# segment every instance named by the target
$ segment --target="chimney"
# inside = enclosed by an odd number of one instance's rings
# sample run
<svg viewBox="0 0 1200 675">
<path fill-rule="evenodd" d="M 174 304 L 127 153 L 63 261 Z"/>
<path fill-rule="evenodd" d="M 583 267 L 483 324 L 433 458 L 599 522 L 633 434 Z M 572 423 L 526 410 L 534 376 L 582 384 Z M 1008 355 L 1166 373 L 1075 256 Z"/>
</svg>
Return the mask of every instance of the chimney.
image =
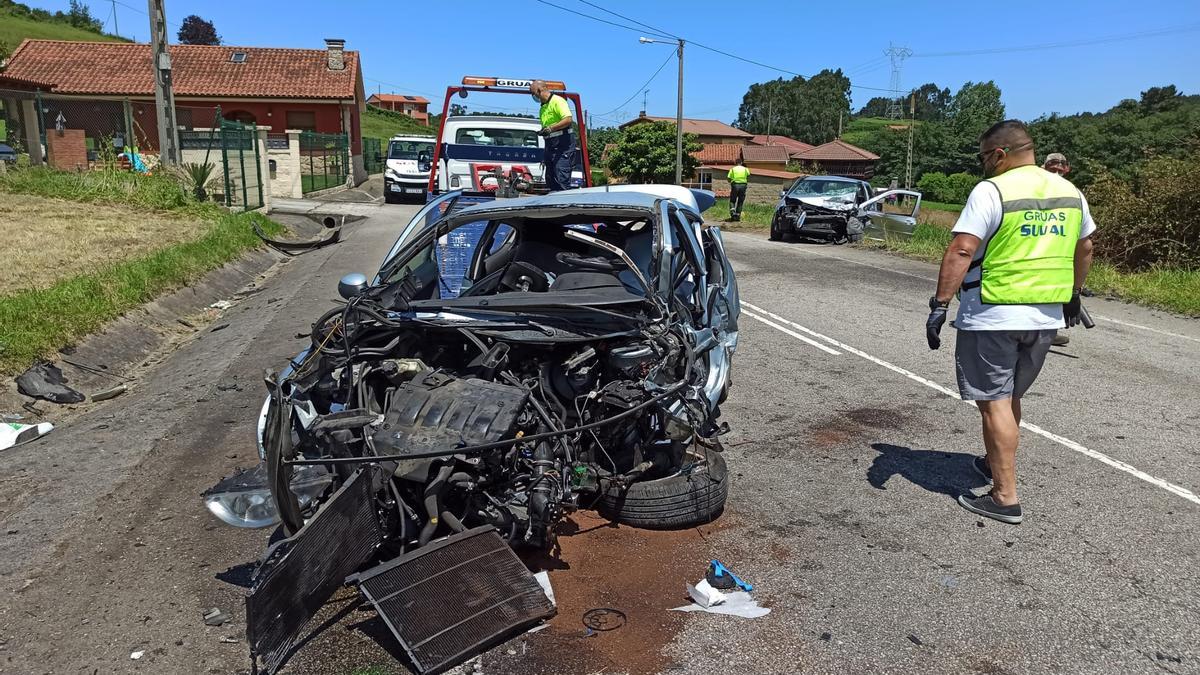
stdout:
<svg viewBox="0 0 1200 675">
<path fill-rule="evenodd" d="M 325 41 L 327 52 L 327 65 L 330 70 L 339 71 L 345 69 L 344 51 L 345 39 L 326 38 Z"/>
</svg>

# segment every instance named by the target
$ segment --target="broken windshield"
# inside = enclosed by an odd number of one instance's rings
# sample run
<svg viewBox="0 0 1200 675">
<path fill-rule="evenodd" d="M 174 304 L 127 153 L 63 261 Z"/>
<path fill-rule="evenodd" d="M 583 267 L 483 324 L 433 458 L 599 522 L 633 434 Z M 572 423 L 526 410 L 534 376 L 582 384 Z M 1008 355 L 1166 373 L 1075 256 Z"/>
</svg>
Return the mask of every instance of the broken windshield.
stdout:
<svg viewBox="0 0 1200 675">
<path fill-rule="evenodd" d="M 858 188 L 854 183 L 842 180 L 833 180 L 817 178 L 805 178 L 796 183 L 789 192 L 788 196 L 798 198 L 826 198 L 847 196 L 853 198 Z"/>
</svg>

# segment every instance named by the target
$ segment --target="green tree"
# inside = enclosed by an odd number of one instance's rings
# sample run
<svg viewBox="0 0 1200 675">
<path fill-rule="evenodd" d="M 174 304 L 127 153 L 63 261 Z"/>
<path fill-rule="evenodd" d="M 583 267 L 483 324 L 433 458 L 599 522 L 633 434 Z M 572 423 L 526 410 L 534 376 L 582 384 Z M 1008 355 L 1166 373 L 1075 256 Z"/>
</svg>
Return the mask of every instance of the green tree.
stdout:
<svg viewBox="0 0 1200 675">
<path fill-rule="evenodd" d="M 894 99 L 886 97 L 872 97 L 856 114 L 857 117 L 885 117 L 890 104 Z"/>
<path fill-rule="evenodd" d="M 758 134 L 772 133 L 814 144 L 824 143 L 836 137 L 839 120 L 848 120 L 850 115 L 850 82 L 840 69 L 832 71 L 827 69 L 808 79 L 797 75 L 790 80 L 778 79 L 750 85 L 743 98 L 735 125 L 748 132 Z"/>
<path fill-rule="evenodd" d="M 587 131 L 589 160 L 593 167 L 599 167 L 604 149 L 609 144 L 618 144 L 623 134 L 622 130 L 616 127 L 599 127 Z"/>
<path fill-rule="evenodd" d="M 669 122 L 643 122 L 627 128 L 609 156 L 608 168 L 613 174 L 624 178 L 630 183 L 674 183 L 676 154 L 676 125 Z M 693 175 L 698 162 L 692 154 L 702 149 L 694 134 L 685 134 L 682 172 L 685 179 Z"/>
<path fill-rule="evenodd" d="M 91 15 L 89 6 L 78 0 L 70 0 L 69 5 L 69 9 L 66 15 L 67 22 L 74 27 L 98 33 L 102 32 L 103 26 L 101 22 Z"/>
<path fill-rule="evenodd" d="M 915 119 L 922 121 L 939 121 L 944 120 L 953 97 L 948 88 L 940 88 L 934 83 L 926 83 L 917 88 L 910 91 L 900 102 L 904 118 L 908 118 L 910 114 L 910 100 L 915 99 Z M 885 117 L 889 106 L 895 99 L 884 97 L 872 97 L 856 115 L 862 117 Z"/>
</svg>

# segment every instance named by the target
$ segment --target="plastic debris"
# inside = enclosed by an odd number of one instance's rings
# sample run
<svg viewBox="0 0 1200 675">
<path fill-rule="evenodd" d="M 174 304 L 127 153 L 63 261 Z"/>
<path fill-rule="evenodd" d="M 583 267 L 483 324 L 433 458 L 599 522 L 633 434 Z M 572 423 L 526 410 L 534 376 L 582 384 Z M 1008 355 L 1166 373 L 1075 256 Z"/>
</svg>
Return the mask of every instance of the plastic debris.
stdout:
<svg viewBox="0 0 1200 675">
<path fill-rule="evenodd" d="M 203 616 L 204 623 L 209 626 L 221 626 L 231 618 L 227 613 L 216 607 L 206 610 Z"/>
<path fill-rule="evenodd" d="M 139 650 L 131 652 L 130 657 L 131 660 L 137 660 L 141 659 L 144 654 L 144 650 Z"/>
<path fill-rule="evenodd" d="M 541 571 L 533 575 L 545 593 L 551 604 L 556 606 L 555 594 L 551 585 L 547 571 Z"/>
<path fill-rule="evenodd" d="M 737 587 L 744 591 L 749 592 L 753 591 L 753 586 L 743 580 L 733 573 L 721 563 L 716 560 L 711 560 L 709 570 L 706 576 L 706 581 L 714 588 L 721 590 L 729 590 Z"/>
<path fill-rule="evenodd" d="M 81 403 L 87 398 L 80 392 L 66 385 L 67 379 L 59 368 L 51 363 L 41 362 L 31 367 L 15 379 L 21 394 L 35 398 L 40 398 L 53 402 L 63 404 Z"/>
<path fill-rule="evenodd" d="M 0 450 L 17 446 L 37 439 L 47 434 L 54 428 L 50 422 L 44 422 L 36 424 L 24 424 L 12 422 L 0 423 Z"/>
<path fill-rule="evenodd" d="M 223 310 L 229 309 L 234 304 L 227 300 L 218 300 L 209 306 L 210 309 Z"/>
<path fill-rule="evenodd" d="M 122 384 L 106 390 L 92 394 L 91 398 L 93 402 L 104 401 L 118 396 L 126 392 L 127 388 L 126 386 Z"/>
<path fill-rule="evenodd" d="M 686 584 L 686 589 L 694 604 L 673 608 L 672 611 L 682 611 L 686 612 L 701 611 L 709 613 L 736 616 L 747 618 L 758 618 L 769 613 L 771 609 L 759 606 L 749 593 L 753 586 L 737 577 L 717 561 L 713 560 L 705 578 L 694 585 Z M 724 592 L 713 587 L 709 582 L 709 578 L 717 578 L 721 584 L 733 582 L 731 586 L 747 590 L 735 590 Z"/>
</svg>

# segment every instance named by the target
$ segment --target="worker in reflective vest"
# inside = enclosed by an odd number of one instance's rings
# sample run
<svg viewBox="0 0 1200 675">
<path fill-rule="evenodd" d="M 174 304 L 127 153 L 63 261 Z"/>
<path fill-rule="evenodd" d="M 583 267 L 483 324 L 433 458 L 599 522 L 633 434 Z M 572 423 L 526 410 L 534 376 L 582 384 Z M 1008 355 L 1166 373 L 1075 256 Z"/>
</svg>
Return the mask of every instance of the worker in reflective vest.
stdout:
<svg viewBox="0 0 1200 675">
<path fill-rule="evenodd" d="M 1080 292 L 1091 264 L 1094 224 L 1084 197 L 1068 180 L 1035 165 L 1033 142 L 1023 122 L 1009 120 L 996 124 L 982 135 L 978 157 L 988 178 L 975 186 L 953 230 L 954 237 L 943 258 L 936 293 L 930 300 L 925 332 L 930 349 L 937 349 L 950 301 L 960 289 L 955 358 L 960 396 L 976 403 L 981 415 L 986 456 L 973 458 L 973 468 L 992 488 L 988 495 L 961 495 L 957 501 L 970 512 L 1006 523 L 1018 524 L 1024 516 L 1017 496 L 1015 465 L 1021 415 L 1021 399 L 1038 375 L 1057 329 L 1076 326 L 1081 320 Z"/>
<path fill-rule="evenodd" d="M 569 189 L 571 173 L 574 163 L 576 146 L 571 131 L 573 120 L 569 105 L 563 97 L 553 93 L 543 80 L 534 80 L 530 86 L 531 96 L 540 103 L 539 117 L 542 127 L 539 133 L 544 139 L 545 153 L 544 151 L 545 181 L 550 192 Z"/>
<path fill-rule="evenodd" d="M 734 165 L 729 171 L 727 176 L 731 186 L 730 197 L 730 219 L 735 222 L 740 220 L 740 216 L 745 200 L 750 171 L 744 164 L 743 159 L 739 157 Z"/>
</svg>

